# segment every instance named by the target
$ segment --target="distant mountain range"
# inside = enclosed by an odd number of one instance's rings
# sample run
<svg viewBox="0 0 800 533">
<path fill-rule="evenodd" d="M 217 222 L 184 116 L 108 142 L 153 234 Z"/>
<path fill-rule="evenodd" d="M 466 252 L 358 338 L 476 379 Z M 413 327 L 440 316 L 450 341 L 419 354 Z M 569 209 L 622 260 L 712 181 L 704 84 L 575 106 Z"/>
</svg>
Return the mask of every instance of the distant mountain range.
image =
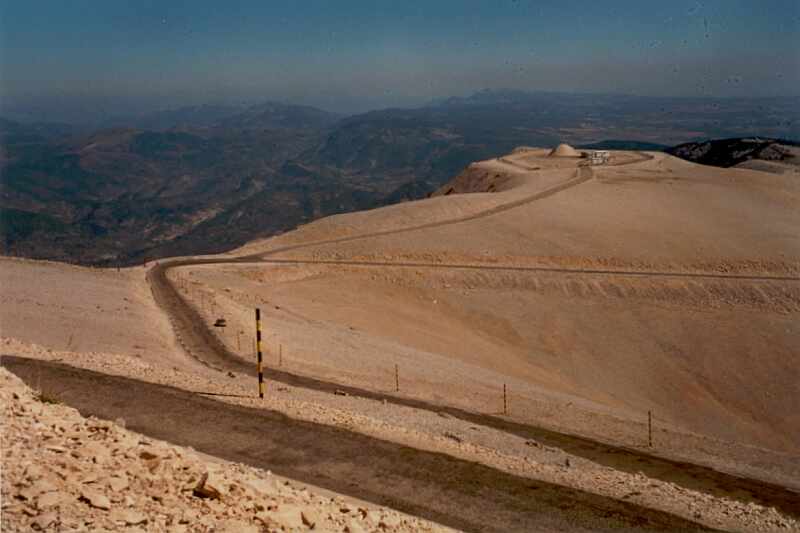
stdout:
<svg viewBox="0 0 800 533">
<path fill-rule="evenodd" d="M 275 129 L 322 128 L 330 125 L 343 116 L 312 107 L 272 102 L 268 102 L 251 106 L 237 105 L 206 105 L 190 106 L 154 112 L 138 116 L 116 118 L 106 121 L 100 129 L 122 127 L 159 131 L 174 129 L 188 130 L 205 129 Z"/>
<path fill-rule="evenodd" d="M 124 126 L 148 130 L 189 129 L 198 128 L 211 128 L 226 119 L 245 112 L 247 108 L 243 106 L 221 105 L 198 105 L 149 113 L 143 116 L 124 119 L 116 119 L 105 124 L 105 128 Z"/>
<path fill-rule="evenodd" d="M 388 109 L 344 117 L 311 107 L 272 103 L 250 106 L 193 106 L 121 120 L 117 119 L 94 131 L 65 124 L 28 124 L 0 119 L 0 227 L 4 254 L 108 265 L 125 264 L 168 255 L 220 252 L 326 215 L 424 197 L 471 162 L 506 154 L 519 145 L 549 146 L 564 141 L 589 149 L 662 149 L 687 140 L 748 136 L 755 132 L 765 136 L 800 138 L 799 99 L 739 100 L 682 99 L 505 91 L 482 91 L 465 98 L 449 98 L 416 109 Z"/>
<path fill-rule="evenodd" d="M 685 143 L 666 150 L 669 153 L 678 157 L 701 164 L 729 168 L 746 162 L 758 160 L 763 161 L 800 163 L 795 161 L 800 142 L 778 139 L 755 137 L 748 137 Z"/>
</svg>

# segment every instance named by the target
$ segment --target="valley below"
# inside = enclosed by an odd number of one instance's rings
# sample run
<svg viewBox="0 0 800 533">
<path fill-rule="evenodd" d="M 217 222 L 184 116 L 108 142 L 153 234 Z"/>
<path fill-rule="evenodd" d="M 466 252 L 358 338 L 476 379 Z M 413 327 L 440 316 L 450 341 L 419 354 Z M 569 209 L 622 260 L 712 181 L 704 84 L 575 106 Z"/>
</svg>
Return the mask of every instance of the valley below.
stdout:
<svg viewBox="0 0 800 533">
<path fill-rule="evenodd" d="M 199 105 L 110 120 L 97 124 L 58 124 L 0 119 L 0 244 L 5 255 L 107 267 L 132 266 L 156 258 L 228 252 L 255 239 L 275 236 L 324 217 L 421 199 L 429 196 L 473 162 L 501 157 L 522 145 L 549 146 L 568 141 L 584 149 L 678 150 L 674 154 L 702 163 L 729 166 L 725 154 L 739 153 L 734 164 L 781 168 L 783 154 L 790 158 L 792 148 L 775 140 L 797 137 L 798 102 L 795 98 L 760 99 L 667 98 L 495 90 L 485 90 L 415 108 L 382 109 L 345 117 L 312 107 L 269 102 L 247 106 Z M 742 138 L 754 131 L 771 136 L 772 142 L 704 145 L 706 138 Z"/>
</svg>

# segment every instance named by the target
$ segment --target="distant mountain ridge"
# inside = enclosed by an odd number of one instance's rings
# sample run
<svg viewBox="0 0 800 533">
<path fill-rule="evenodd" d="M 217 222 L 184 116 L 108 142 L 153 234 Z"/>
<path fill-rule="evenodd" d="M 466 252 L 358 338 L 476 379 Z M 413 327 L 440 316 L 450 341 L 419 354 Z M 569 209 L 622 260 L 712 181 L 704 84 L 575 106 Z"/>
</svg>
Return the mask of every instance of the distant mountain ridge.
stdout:
<svg viewBox="0 0 800 533">
<path fill-rule="evenodd" d="M 254 106 L 191 106 L 154 114 L 93 132 L 67 125 L 27 124 L 0 119 L 0 241 L 6 254 L 98 264 L 132 263 L 147 257 L 219 252 L 233 248 L 252 239 L 269 236 L 326 215 L 425 197 L 474 161 L 501 156 L 520 146 L 553 146 L 563 141 L 587 149 L 636 149 L 659 150 L 687 139 L 734 136 L 743 131 L 794 133 L 800 121 L 800 108 L 793 99 L 711 101 L 707 99 L 659 99 L 613 95 L 560 94 L 492 90 L 409 109 L 386 109 L 345 117 L 311 107 L 268 102 Z"/>
<path fill-rule="evenodd" d="M 242 112 L 219 121 L 218 126 L 224 128 L 257 129 L 287 129 L 324 128 L 330 126 L 342 117 L 341 115 L 322 110 L 315 107 L 269 102 L 250 107 Z"/>
<path fill-rule="evenodd" d="M 685 143 L 666 150 L 668 153 L 687 160 L 702 164 L 728 168 L 751 160 L 778 161 L 793 160 L 798 157 L 792 147 L 800 147 L 800 142 L 781 139 L 753 137 L 701 141 L 699 142 Z"/>
<path fill-rule="evenodd" d="M 131 127 L 144 130 L 199 129 L 272 129 L 281 128 L 296 129 L 319 128 L 332 124 L 342 116 L 315 107 L 268 101 L 259 104 L 243 105 L 207 104 L 181 107 L 148 113 L 144 115 L 112 119 L 103 123 L 100 129 L 119 127 Z"/>
<path fill-rule="evenodd" d="M 243 112 L 247 106 L 205 104 L 196 106 L 190 106 L 154 112 L 132 120 L 128 119 L 127 124 L 142 129 L 149 129 L 158 130 L 178 128 L 209 128 L 223 120 Z M 119 120 L 115 122 L 126 122 Z"/>
</svg>

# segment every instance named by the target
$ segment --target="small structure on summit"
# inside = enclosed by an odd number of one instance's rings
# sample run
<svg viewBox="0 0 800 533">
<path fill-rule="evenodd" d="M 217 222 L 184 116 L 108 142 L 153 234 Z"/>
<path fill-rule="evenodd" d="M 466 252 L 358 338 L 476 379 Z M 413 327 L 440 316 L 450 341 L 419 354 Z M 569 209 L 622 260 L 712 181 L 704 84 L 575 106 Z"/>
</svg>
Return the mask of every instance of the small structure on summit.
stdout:
<svg viewBox="0 0 800 533">
<path fill-rule="evenodd" d="M 551 157 L 570 157 L 579 158 L 583 157 L 583 154 L 568 144 L 564 143 L 560 144 L 548 154 Z"/>
<path fill-rule="evenodd" d="M 605 150 L 595 150 L 590 153 L 590 159 L 592 165 L 600 165 L 608 163 L 610 159 L 611 155 L 609 151 Z"/>
</svg>

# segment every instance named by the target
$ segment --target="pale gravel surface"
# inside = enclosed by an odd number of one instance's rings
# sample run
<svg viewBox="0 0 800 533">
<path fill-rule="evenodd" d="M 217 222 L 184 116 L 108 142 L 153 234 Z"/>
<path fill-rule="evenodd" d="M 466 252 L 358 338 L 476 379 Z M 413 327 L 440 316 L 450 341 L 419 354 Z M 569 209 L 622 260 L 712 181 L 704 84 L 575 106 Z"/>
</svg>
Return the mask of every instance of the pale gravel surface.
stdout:
<svg viewBox="0 0 800 533">
<path fill-rule="evenodd" d="M 632 165 L 595 167 L 594 177 L 548 197 L 479 219 L 322 245 L 317 241 L 416 225 L 420 213 L 434 220 L 445 199 L 461 206 L 467 197 L 493 211 L 492 196 L 511 203 L 565 170 L 524 172 L 524 184 L 501 192 L 445 196 L 316 222 L 263 244 L 266 251 L 304 242 L 312 245 L 283 252 L 266 259 L 399 261 L 547 267 L 620 271 L 787 277 L 792 280 L 744 280 L 542 273 L 488 272 L 374 265 L 263 265 L 260 279 L 246 283 L 218 274 L 228 266 L 206 267 L 202 284 L 213 286 L 220 300 L 237 298 L 240 310 L 264 300 L 282 307 L 271 315 L 276 336 L 318 369 L 308 372 L 337 380 L 336 374 L 370 373 L 379 386 L 390 382 L 393 363 L 419 370 L 411 379 L 432 396 L 441 379 L 428 384 L 421 370 L 430 362 L 434 375 L 449 358 L 453 381 L 467 389 L 477 380 L 462 378 L 476 365 L 496 375 L 476 387 L 476 410 L 495 403 L 499 374 L 524 381 L 531 390 L 572 395 L 641 421 L 651 409 L 661 424 L 793 455 L 794 480 L 800 443 L 800 367 L 796 358 L 800 350 L 800 283 L 797 279 L 800 265 L 800 187 L 795 180 L 752 171 L 701 167 L 659 153 L 650 160 Z M 525 167 L 551 162 L 533 151 L 503 158 Z M 503 170 L 493 161 L 471 165 L 492 179 Z M 464 394 L 451 387 L 438 397 L 461 400 Z M 336 363 L 325 369 L 325 358 Z"/>
<path fill-rule="evenodd" d="M 267 531 L 344 531 L 350 533 L 373 531 L 447 531 L 451 529 L 394 511 L 305 486 L 248 466 L 216 460 L 187 449 L 149 438 L 124 429 L 124 420 L 114 423 L 81 416 L 76 410 L 39 395 L 6 370 L 0 368 L 0 398 L 2 402 L 2 518 L 0 528 L 4 531 L 144 531 L 245 533 Z M 212 487 L 219 492 L 219 497 L 201 498 L 194 491 L 205 474 L 204 488 Z"/>
<path fill-rule="evenodd" d="M 292 371 L 374 390 L 394 391 L 394 364 L 399 362 L 402 392 L 434 403 L 461 406 L 476 412 L 502 412 L 502 383 L 509 384 L 511 413 L 515 420 L 639 448 L 646 442 L 646 412 L 611 408 L 520 379 L 523 374 L 504 360 L 505 371 L 493 370 L 494 360 L 469 364 L 470 353 L 498 353 L 498 348 L 480 346 L 483 339 L 467 330 L 447 329 L 449 320 L 474 305 L 486 310 L 504 292 L 471 287 L 468 297 L 452 296 L 461 290 L 452 278 L 429 275 L 424 279 L 432 285 L 421 291 L 402 286 L 406 280 L 394 269 L 385 269 L 370 278 L 350 275 L 344 268 L 330 273 L 322 266 L 294 267 L 205 266 L 178 269 L 189 297 L 209 324 L 218 316 L 225 316 L 230 326 L 218 336 L 234 351 L 251 358 L 252 308 L 262 306 L 267 366 L 277 366 L 279 345 L 283 345 L 284 366 Z M 718 469 L 795 486 L 800 476 L 800 459 L 795 455 L 743 444 L 740 440 L 712 438 L 677 427 L 664 420 L 662 413 L 656 410 L 656 439 L 658 454 L 714 466 Z M 365 296 L 392 302 L 395 309 L 418 297 L 420 305 L 411 308 L 421 325 L 435 322 L 438 333 L 447 339 L 461 339 L 444 347 L 452 353 L 461 345 L 465 351 L 447 359 L 436 345 L 419 345 L 430 340 L 429 329 L 417 340 L 415 330 L 398 339 L 371 333 L 380 315 Z M 779 328 L 793 324 L 792 317 L 772 316 L 752 312 L 751 323 Z M 395 337 L 409 324 L 384 320 Z M 260 285 L 252 280 L 242 280 L 241 271 L 259 274 Z M 582 309 L 574 303 L 555 300 L 562 309 L 572 306 L 577 316 Z M 506 305 L 523 294 L 518 289 L 499 303 Z M 701 302 L 678 302 L 677 310 L 699 306 Z M 654 317 L 669 319 L 668 311 L 658 310 Z M 631 297 L 614 306 L 630 308 Z M 386 277 L 397 289 L 387 291 Z M 236 331 L 245 331 L 238 339 L 238 348 Z"/>
<path fill-rule="evenodd" d="M 192 390 L 233 396 L 214 396 L 220 401 L 251 407 L 275 410 L 297 419 L 338 426 L 420 449 L 445 453 L 460 458 L 482 463 L 504 471 L 627 501 L 687 518 L 711 527 L 735 531 L 800 531 L 800 522 L 772 508 L 692 490 L 638 473 L 629 473 L 604 466 L 555 448 L 484 426 L 430 412 L 359 398 L 337 396 L 281 385 L 268 385 L 270 394 L 262 401 L 253 395 L 252 379 L 243 375 L 225 379 L 200 376 L 115 354 L 61 352 L 44 349 L 9 339 L 2 339 L 3 353 L 67 363 L 81 368 Z"/>
</svg>

